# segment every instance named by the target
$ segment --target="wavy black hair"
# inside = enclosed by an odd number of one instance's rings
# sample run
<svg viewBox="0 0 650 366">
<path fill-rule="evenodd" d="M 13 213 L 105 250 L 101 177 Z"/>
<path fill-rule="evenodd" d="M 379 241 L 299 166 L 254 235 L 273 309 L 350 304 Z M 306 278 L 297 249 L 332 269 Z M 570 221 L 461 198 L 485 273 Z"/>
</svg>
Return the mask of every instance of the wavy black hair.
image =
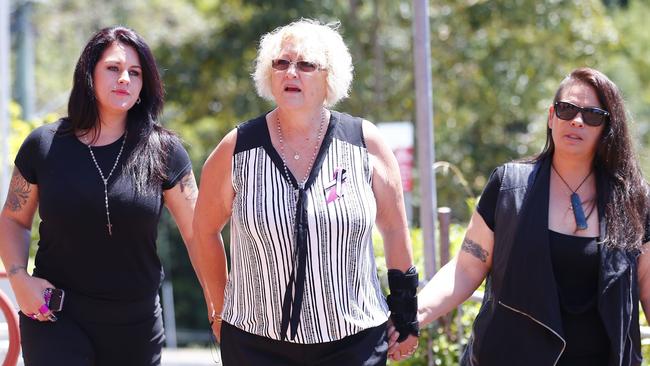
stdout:
<svg viewBox="0 0 650 366">
<path fill-rule="evenodd" d="M 133 176 L 136 188 L 139 193 L 159 193 L 162 182 L 166 179 L 166 158 L 173 142 L 179 138 L 158 124 L 158 119 L 162 111 L 164 102 L 164 89 L 153 54 L 143 38 L 131 29 L 121 26 L 116 26 L 101 29 L 89 40 L 79 58 L 74 72 L 73 85 L 68 104 L 67 126 L 60 131 L 64 133 L 79 133 L 83 134 L 93 133 L 93 140 L 98 138 L 101 127 L 97 102 L 94 88 L 93 73 L 98 62 L 105 50 L 115 42 L 132 47 L 138 55 L 142 70 L 143 85 L 139 96 L 141 101 L 133 106 L 128 112 L 127 117 L 128 143 L 135 145 L 125 165 L 125 170 Z"/>
<path fill-rule="evenodd" d="M 570 73 L 560 84 L 554 98 L 554 102 L 559 101 L 565 88 L 575 83 L 582 83 L 593 88 L 602 107 L 610 113 L 609 119 L 604 128 L 597 148 L 593 163 L 595 169 L 604 180 L 604 192 L 598 192 L 598 198 L 603 201 L 607 233 L 601 240 L 610 247 L 628 250 L 639 250 L 645 235 L 649 201 L 648 185 L 640 169 L 628 128 L 628 120 L 622 95 L 617 86 L 603 73 L 591 68 L 579 68 Z M 543 151 L 533 159 L 538 161 L 552 156 L 555 149 L 550 128 L 547 128 L 547 137 Z"/>
</svg>

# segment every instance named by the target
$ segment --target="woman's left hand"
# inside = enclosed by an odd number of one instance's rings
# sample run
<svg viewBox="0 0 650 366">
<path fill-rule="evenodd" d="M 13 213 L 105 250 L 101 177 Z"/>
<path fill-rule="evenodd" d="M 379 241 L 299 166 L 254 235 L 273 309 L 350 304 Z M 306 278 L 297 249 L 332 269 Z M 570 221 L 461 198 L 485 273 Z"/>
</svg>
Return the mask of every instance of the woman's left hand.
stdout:
<svg viewBox="0 0 650 366">
<path fill-rule="evenodd" d="M 398 361 L 403 360 L 409 357 L 414 353 L 418 346 L 418 338 L 410 334 L 404 341 L 398 343 L 397 339 L 399 336 L 399 332 L 395 328 L 389 319 L 388 330 L 388 358 L 394 361 Z"/>
</svg>

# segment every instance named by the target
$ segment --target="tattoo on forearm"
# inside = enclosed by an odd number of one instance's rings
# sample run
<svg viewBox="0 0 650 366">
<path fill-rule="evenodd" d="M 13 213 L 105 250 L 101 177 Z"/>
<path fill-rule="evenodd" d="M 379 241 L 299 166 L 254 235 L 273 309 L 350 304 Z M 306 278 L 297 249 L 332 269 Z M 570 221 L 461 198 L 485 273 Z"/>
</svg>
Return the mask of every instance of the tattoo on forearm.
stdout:
<svg viewBox="0 0 650 366">
<path fill-rule="evenodd" d="M 31 184 L 25 180 L 18 170 L 19 169 L 14 169 L 9 188 L 7 199 L 5 205 L 8 209 L 15 212 L 20 210 L 27 202 L 29 195 L 31 191 Z"/>
<path fill-rule="evenodd" d="M 463 241 L 461 246 L 461 250 L 469 253 L 480 260 L 485 263 L 489 254 L 486 250 L 482 248 L 479 244 L 466 237 Z"/>
<path fill-rule="evenodd" d="M 15 275 L 22 270 L 26 270 L 26 267 L 24 266 L 17 265 L 13 265 L 7 273 L 9 278 Z"/>
<path fill-rule="evenodd" d="M 196 200 L 198 195 L 198 190 L 194 176 L 191 171 L 181 179 L 180 186 L 181 192 L 184 193 L 187 200 Z"/>
</svg>

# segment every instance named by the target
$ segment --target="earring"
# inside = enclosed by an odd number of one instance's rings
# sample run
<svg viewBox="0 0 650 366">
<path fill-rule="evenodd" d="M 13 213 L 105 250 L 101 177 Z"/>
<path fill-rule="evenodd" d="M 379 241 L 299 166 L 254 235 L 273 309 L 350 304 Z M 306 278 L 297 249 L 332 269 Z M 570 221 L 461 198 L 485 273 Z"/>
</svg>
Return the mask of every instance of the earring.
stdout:
<svg viewBox="0 0 650 366">
<path fill-rule="evenodd" d="M 139 97 L 136 102 L 136 104 L 140 104 L 141 102 L 141 98 Z"/>
</svg>

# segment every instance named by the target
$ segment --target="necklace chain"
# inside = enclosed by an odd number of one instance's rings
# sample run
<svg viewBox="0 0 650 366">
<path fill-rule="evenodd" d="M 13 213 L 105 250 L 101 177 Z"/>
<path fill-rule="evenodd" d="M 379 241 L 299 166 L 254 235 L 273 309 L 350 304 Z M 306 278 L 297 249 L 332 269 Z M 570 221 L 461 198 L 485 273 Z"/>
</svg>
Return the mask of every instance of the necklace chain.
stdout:
<svg viewBox="0 0 650 366">
<path fill-rule="evenodd" d="M 324 107 L 321 112 L 321 119 L 320 124 L 315 143 L 313 152 L 307 169 L 301 181 L 297 182 L 301 188 L 303 188 L 308 178 L 310 173 L 319 149 L 320 144 L 319 143 L 322 136 L 325 123 L 325 119 L 326 115 Z M 279 115 L 276 110 L 276 119 L 279 141 L 280 154 L 283 164 L 283 168 L 286 176 L 290 181 L 290 176 L 286 161 L 285 154 L 284 155 L 285 146 L 284 141 Z M 301 157 L 297 153 L 294 155 L 294 159 L 298 160 Z"/>
<path fill-rule="evenodd" d="M 563 177 L 562 177 L 556 169 L 552 163 L 551 166 L 552 168 L 560 179 L 572 193 L 576 193 L 591 175 L 593 171 L 593 169 L 589 171 L 589 173 L 581 182 L 575 190 L 573 190 Z"/>
<path fill-rule="evenodd" d="M 96 159 L 90 144 L 87 144 L 92 160 L 99 174 L 104 186 L 104 200 L 106 212 L 107 224 L 107 228 L 109 236 L 112 236 L 112 225 L 110 219 L 110 214 L 108 196 L 108 181 L 112 175 L 116 168 L 122 154 L 125 144 L 127 137 L 127 131 L 125 131 L 120 149 L 112 167 L 107 177 L 105 177 Z"/>
</svg>

